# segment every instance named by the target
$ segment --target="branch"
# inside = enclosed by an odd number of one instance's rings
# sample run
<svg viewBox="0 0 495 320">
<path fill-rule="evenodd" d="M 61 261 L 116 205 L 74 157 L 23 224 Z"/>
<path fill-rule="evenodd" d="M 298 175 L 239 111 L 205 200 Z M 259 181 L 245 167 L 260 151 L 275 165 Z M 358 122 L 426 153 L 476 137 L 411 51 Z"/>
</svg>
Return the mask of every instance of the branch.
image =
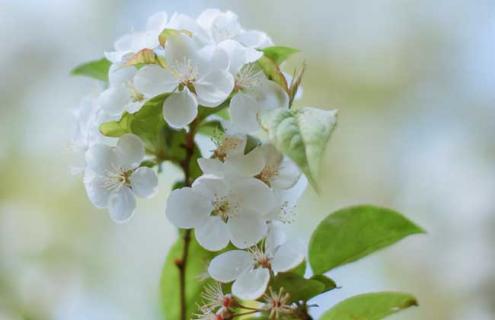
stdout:
<svg viewBox="0 0 495 320">
<path fill-rule="evenodd" d="M 187 312 L 186 289 L 186 280 L 187 263 L 189 254 L 189 250 L 191 238 L 191 230 L 189 229 L 185 231 L 183 238 L 183 250 L 181 260 L 176 263 L 179 269 L 180 311 L 180 320 L 186 320 Z M 197 123 L 195 120 L 190 126 L 190 130 L 187 134 L 185 143 L 183 147 L 186 149 L 186 155 L 181 164 L 182 169 L 184 173 L 184 180 L 187 187 L 192 185 L 190 168 L 193 158 L 195 145 L 194 140 L 194 136 L 196 132 Z"/>
</svg>

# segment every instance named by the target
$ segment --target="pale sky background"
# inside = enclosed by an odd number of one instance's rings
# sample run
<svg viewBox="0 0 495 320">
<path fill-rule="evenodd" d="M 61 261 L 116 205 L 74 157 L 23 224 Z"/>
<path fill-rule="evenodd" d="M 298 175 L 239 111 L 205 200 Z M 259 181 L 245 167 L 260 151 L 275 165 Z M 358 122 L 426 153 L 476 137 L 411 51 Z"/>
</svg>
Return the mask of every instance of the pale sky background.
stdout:
<svg viewBox="0 0 495 320">
<path fill-rule="evenodd" d="M 70 69 L 81 62 L 101 57 L 119 35 L 143 26 L 147 17 L 159 10 L 196 15 L 205 8 L 216 7 L 236 11 L 245 27 L 267 31 L 277 44 L 300 48 L 302 52 L 292 62 L 306 61 L 308 66 L 301 105 L 339 109 L 339 124 L 328 149 L 324 173 L 324 193 L 319 196 L 308 190 L 298 208 L 297 223 L 292 226 L 293 234 L 304 239 L 324 216 L 338 207 L 360 203 L 372 203 L 397 209 L 428 230 L 428 235 L 408 238 L 394 247 L 329 274 L 343 287 L 314 301 L 322 307 L 314 315 L 352 294 L 380 290 L 400 290 L 416 294 L 422 306 L 389 319 L 488 320 L 495 318 L 495 142 L 495 1 L 462 0 L 294 1 L 283 0 L 260 1 L 192 1 L 0 0 L 0 309 L 0 320 L 95 320 L 160 319 L 158 291 L 160 272 L 167 250 L 177 234 L 164 215 L 164 203 L 172 182 L 180 173 L 168 166 L 160 182 L 162 192 L 151 201 L 141 201 L 135 218 L 126 225 L 113 225 L 105 211 L 93 209 L 86 197 L 79 177 L 71 176 L 69 169 L 75 158 L 70 151 L 71 114 L 82 97 L 98 88 L 91 80 L 69 77 Z"/>
</svg>

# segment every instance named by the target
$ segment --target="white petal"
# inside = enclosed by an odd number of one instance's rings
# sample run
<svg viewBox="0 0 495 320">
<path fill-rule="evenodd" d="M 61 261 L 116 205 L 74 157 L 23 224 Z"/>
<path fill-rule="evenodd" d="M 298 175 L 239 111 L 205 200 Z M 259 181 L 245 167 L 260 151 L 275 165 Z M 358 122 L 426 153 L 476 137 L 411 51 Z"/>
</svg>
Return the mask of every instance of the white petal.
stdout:
<svg viewBox="0 0 495 320">
<path fill-rule="evenodd" d="M 105 175 L 109 171 L 114 172 L 117 162 L 117 156 L 113 148 L 109 146 L 101 144 L 95 144 L 86 151 L 85 157 L 88 168 L 101 175 Z"/>
<path fill-rule="evenodd" d="M 230 218 L 229 219 L 227 224 L 229 229 L 230 234 L 230 238 L 233 244 L 237 247 L 242 249 L 247 248 L 254 245 L 262 239 L 266 235 L 267 231 L 267 226 L 265 220 L 258 216 L 250 212 L 242 211 L 236 215 Z"/>
<path fill-rule="evenodd" d="M 200 158 L 199 160 L 198 158 L 198 163 L 203 173 L 203 174 L 207 174 L 212 175 L 219 177 L 223 177 L 224 173 L 224 165 L 220 160 L 216 159 L 212 159 Z"/>
<path fill-rule="evenodd" d="M 237 278 L 232 287 L 232 293 L 236 296 L 241 299 L 250 300 L 254 300 L 260 297 L 265 293 L 268 283 L 270 279 L 270 275 L 268 269 L 262 268 L 251 270 L 246 271 Z"/>
<path fill-rule="evenodd" d="M 182 64 L 186 60 L 190 62 L 194 65 L 196 64 L 199 58 L 198 53 L 197 55 L 198 48 L 193 39 L 187 35 L 181 33 L 168 37 L 165 47 L 165 59 L 170 67 L 174 68 L 176 63 Z"/>
<path fill-rule="evenodd" d="M 85 187 L 88 197 L 92 204 L 98 208 L 104 208 L 108 206 L 108 200 L 111 194 L 109 190 L 105 188 L 105 184 L 104 177 L 96 175 L 88 170 L 86 170 L 84 178 L 84 183 Z"/>
<path fill-rule="evenodd" d="M 182 128 L 186 126 L 194 120 L 198 112 L 197 108 L 198 104 L 195 97 L 190 91 L 186 88 L 180 92 L 171 94 L 164 102 L 163 107 L 163 114 L 164 118 L 168 124 L 172 127 L 177 128 Z"/>
<path fill-rule="evenodd" d="M 227 53 L 229 57 L 230 63 L 229 70 L 234 76 L 238 73 L 245 64 L 251 63 L 257 61 L 263 54 L 262 52 L 255 49 L 246 47 L 240 44 L 239 42 L 230 39 L 221 42 L 217 45 L 224 49 Z"/>
<path fill-rule="evenodd" d="M 293 161 L 288 158 L 284 158 L 278 168 L 278 172 L 270 181 L 272 188 L 279 189 L 287 189 L 292 188 L 296 184 L 299 179 L 301 175 L 301 171 Z"/>
<path fill-rule="evenodd" d="M 207 35 L 204 29 L 199 26 L 195 19 L 193 19 L 189 16 L 182 14 L 173 13 L 175 14 L 170 18 L 170 22 L 167 25 L 168 28 L 179 30 L 181 29 L 190 31 L 194 36 L 195 40 L 200 40 L 197 42 L 204 43 L 207 39 Z"/>
<path fill-rule="evenodd" d="M 146 28 L 148 30 L 157 30 L 161 32 L 165 27 L 168 19 L 168 15 L 165 11 L 161 11 L 156 13 L 149 17 L 147 21 Z"/>
<path fill-rule="evenodd" d="M 261 172 L 265 165 L 265 161 L 264 157 L 263 152 L 260 148 L 256 148 L 247 154 L 246 155 L 242 154 L 229 157 L 225 160 L 225 173 L 232 175 L 239 175 L 243 177 L 253 177 Z"/>
<path fill-rule="evenodd" d="M 197 80 L 195 86 L 199 104 L 208 107 L 215 107 L 225 101 L 232 91 L 234 86 L 234 80 L 232 75 L 228 71 L 222 70 L 217 70 L 209 73 L 204 77 Z"/>
<path fill-rule="evenodd" d="M 212 71 L 219 70 L 226 70 L 229 68 L 230 60 L 230 55 L 222 47 L 215 45 L 207 45 L 199 50 L 198 54 L 204 59 L 204 62 L 198 65 L 199 69 L 198 71 L 202 74 Z"/>
<path fill-rule="evenodd" d="M 155 171 L 150 168 L 142 167 L 135 170 L 132 174 L 130 178 L 132 190 L 137 196 L 144 198 L 149 198 L 156 194 L 158 185 L 158 179 Z"/>
<path fill-rule="evenodd" d="M 133 214 L 136 207 L 136 202 L 135 197 L 131 190 L 126 187 L 122 187 L 119 191 L 115 192 L 110 195 L 108 208 L 111 218 L 116 222 L 121 223 L 125 222 L 129 220 Z"/>
<path fill-rule="evenodd" d="M 203 176 L 195 180 L 192 187 L 194 191 L 199 193 L 204 196 L 204 197 L 213 201 L 217 198 L 224 197 L 228 195 L 230 191 L 230 187 L 227 180 L 210 177 Z"/>
<path fill-rule="evenodd" d="M 199 15 L 197 19 L 197 23 L 202 27 L 208 30 L 211 26 L 213 22 L 221 13 L 221 11 L 217 9 L 206 9 Z"/>
<path fill-rule="evenodd" d="M 115 63 L 110 66 L 108 77 L 109 77 L 109 83 L 111 87 L 112 87 L 124 84 L 132 80 L 132 79 L 136 73 L 136 68 L 134 67 L 127 67 L 120 64 L 115 64 Z"/>
<path fill-rule="evenodd" d="M 217 251 L 222 249 L 226 247 L 229 242 L 229 234 L 227 226 L 220 217 L 216 217 L 212 216 L 207 219 L 205 223 L 199 226 L 195 230 L 195 235 L 197 240 L 200 245 L 208 250 L 213 251 Z"/>
<path fill-rule="evenodd" d="M 211 28 L 211 32 L 214 39 L 218 42 L 228 39 L 240 33 L 242 30 L 241 26 L 239 22 L 236 14 L 230 11 L 226 11 L 218 15 L 213 21 Z"/>
<path fill-rule="evenodd" d="M 298 244 L 287 242 L 286 243 L 278 247 L 275 252 L 274 256 L 271 262 L 272 266 L 272 270 L 275 272 L 284 272 L 294 268 L 301 263 L 304 259 L 304 252 Z"/>
<path fill-rule="evenodd" d="M 249 253 L 245 251 L 239 250 L 232 250 L 221 254 L 215 257 L 210 263 L 208 268 L 208 272 L 212 278 L 218 281 L 225 283 L 231 282 L 241 275 L 241 274 L 252 266 L 254 261 L 253 256 Z"/>
<path fill-rule="evenodd" d="M 277 108 L 288 108 L 289 98 L 287 93 L 283 90 L 281 86 L 274 82 L 266 79 L 263 79 L 257 87 L 249 92 L 256 100 L 261 110 L 269 110 Z"/>
<path fill-rule="evenodd" d="M 233 193 L 239 196 L 239 202 L 241 206 L 245 208 L 249 208 L 260 214 L 266 214 L 272 210 L 276 207 L 277 203 L 276 199 L 272 191 L 266 184 L 259 180 L 254 178 L 248 178 L 246 179 L 239 179 L 234 183 L 232 185 L 232 193 Z"/>
<path fill-rule="evenodd" d="M 140 163 L 143 160 L 145 151 L 144 149 L 144 145 L 140 138 L 133 134 L 125 134 L 119 138 L 115 151 L 120 163 L 121 167 L 126 168 L 136 168 Z"/>
<path fill-rule="evenodd" d="M 281 221 L 273 220 L 268 224 L 268 233 L 265 242 L 265 252 L 271 253 L 275 253 L 277 248 L 283 244 L 287 241 L 287 237 L 284 231 L 284 225 Z"/>
<path fill-rule="evenodd" d="M 119 86 L 109 88 L 101 93 L 99 99 L 99 103 L 104 111 L 110 114 L 117 114 L 119 115 L 126 110 L 127 104 L 131 101 L 128 89 L 123 85 L 117 85 Z"/>
<path fill-rule="evenodd" d="M 255 48 L 262 48 L 273 45 L 272 40 L 268 37 L 266 33 L 258 31 L 250 31 L 244 32 L 238 35 L 235 39 L 244 45 L 248 47 Z"/>
<path fill-rule="evenodd" d="M 134 79 L 134 85 L 136 89 L 144 94 L 149 97 L 153 97 L 162 93 L 171 92 L 177 87 L 178 83 L 171 73 L 167 71 L 161 67 L 157 65 L 149 65 L 145 66 L 138 71 Z"/>
<path fill-rule="evenodd" d="M 193 228 L 205 223 L 213 208 L 211 202 L 205 197 L 188 187 L 177 189 L 172 191 L 167 201 L 166 214 L 168 218 L 176 227 L 183 228 Z"/>
<path fill-rule="evenodd" d="M 247 94 L 240 92 L 235 95 L 231 100 L 230 105 L 230 112 L 231 120 L 234 125 L 240 132 L 251 133 L 258 131 L 260 127 L 258 120 L 258 115 L 260 108 L 257 101 L 251 96 Z"/>
</svg>

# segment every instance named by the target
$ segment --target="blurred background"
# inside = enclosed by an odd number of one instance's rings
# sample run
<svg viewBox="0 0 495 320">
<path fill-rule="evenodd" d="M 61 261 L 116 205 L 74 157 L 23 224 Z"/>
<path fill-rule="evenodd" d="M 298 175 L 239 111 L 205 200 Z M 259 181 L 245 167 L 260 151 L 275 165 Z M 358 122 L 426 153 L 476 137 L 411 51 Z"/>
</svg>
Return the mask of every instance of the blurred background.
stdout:
<svg viewBox="0 0 495 320">
<path fill-rule="evenodd" d="M 82 97 L 98 88 L 91 80 L 69 77 L 69 72 L 76 64 L 101 57 L 119 35 L 143 27 L 148 16 L 159 10 L 178 11 L 195 16 L 207 7 L 235 10 L 245 27 L 268 31 L 277 44 L 299 48 L 303 51 L 293 62 L 307 61 L 303 105 L 339 109 L 339 124 L 328 149 L 324 173 L 324 191 L 318 196 L 308 189 L 298 207 L 298 220 L 292 227 L 303 239 L 330 211 L 350 204 L 373 203 L 397 209 L 428 230 L 427 235 L 408 238 L 394 247 L 329 274 L 343 287 L 316 300 L 321 307 L 315 314 L 353 294 L 377 290 L 401 290 L 414 293 L 422 305 L 390 319 L 462 320 L 495 320 L 495 46 L 495 2 L 491 0 L 439 0 L 315 1 L 149 0 L 134 1 L 66 0 L 0 0 L 0 319 L 59 320 L 97 320 L 160 319 L 158 291 L 162 262 L 177 234 L 164 216 L 164 203 L 172 182 L 180 175 L 173 167 L 166 167 L 161 182 L 161 193 L 152 200 L 139 202 L 137 215 L 126 225 L 113 224 L 104 210 L 94 209 L 87 199 L 79 176 L 70 175 L 70 167 L 74 160 L 69 141 L 73 125 L 72 114 Z"/>
</svg>

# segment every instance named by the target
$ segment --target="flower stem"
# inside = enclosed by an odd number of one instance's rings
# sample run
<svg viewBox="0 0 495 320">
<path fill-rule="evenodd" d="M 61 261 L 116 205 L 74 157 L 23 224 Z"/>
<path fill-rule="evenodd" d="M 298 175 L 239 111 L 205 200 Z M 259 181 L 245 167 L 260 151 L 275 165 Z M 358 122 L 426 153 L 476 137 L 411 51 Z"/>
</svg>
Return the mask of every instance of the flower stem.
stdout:
<svg viewBox="0 0 495 320">
<path fill-rule="evenodd" d="M 179 271 L 179 284 L 180 316 L 180 320 L 186 320 L 187 314 L 186 285 L 187 277 L 186 279 L 187 264 L 191 239 L 191 230 L 189 229 L 183 233 L 183 250 L 181 259 L 178 265 Z M 186 136 L 185 142 L 183 146 L 186 151 L 186 155 L 181 164 L 182 169 L 184 173 L 184 181 L 187 187 L 192 185 L 192 179 L 190 170 L 192 161 L 194 161 L 193 157 L 195 148 L 194 137 L 196 130 L 197 123 L 195 120 L 190 126 L 190 130 Z"/>
<path fill-rule="evenodd" d="M 179 291 L 180 297 L 180 320 L 186 320 L 187 311 L 186 292 L 186 270 L 190 244 L 191 236 L 191 230 L 186 230 L 183 236 L 183 250 L 181 259 L 181 263 L 179 266 L 179 281 L 180 287 L 179 286 L 180 293 Z"/>
</svg>

